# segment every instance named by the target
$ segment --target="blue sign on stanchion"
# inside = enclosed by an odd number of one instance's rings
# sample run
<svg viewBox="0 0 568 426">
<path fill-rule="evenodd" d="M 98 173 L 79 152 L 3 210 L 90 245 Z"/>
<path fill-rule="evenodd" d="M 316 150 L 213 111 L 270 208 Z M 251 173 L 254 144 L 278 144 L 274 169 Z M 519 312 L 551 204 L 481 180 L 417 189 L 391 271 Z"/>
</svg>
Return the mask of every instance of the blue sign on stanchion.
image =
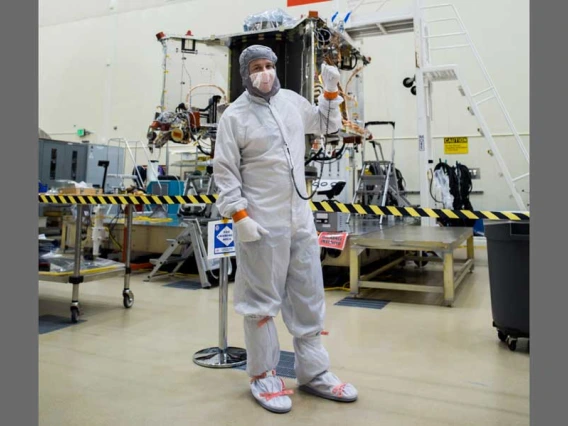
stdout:
<svg viewBox="0 0 568 426">
<path fill-rule="evenodd" d="M 208 224 L 208 259 L 216 259 L 235 255 L 235 242 L 233 226 L 233 222 L 228 220 L 222 220 L 218 221 L 213 221 Z"/>
</svg>

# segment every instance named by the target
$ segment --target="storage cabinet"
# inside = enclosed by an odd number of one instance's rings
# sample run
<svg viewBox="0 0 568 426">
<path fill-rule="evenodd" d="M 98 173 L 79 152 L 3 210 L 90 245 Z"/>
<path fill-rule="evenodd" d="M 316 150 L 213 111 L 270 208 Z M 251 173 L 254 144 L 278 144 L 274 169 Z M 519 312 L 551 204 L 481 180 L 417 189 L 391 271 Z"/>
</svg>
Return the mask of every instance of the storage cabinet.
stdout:
<svg viewBox="0 0 568 426">
<path fill-rule="evenodd" d="M 57 180 L 70 180 L 78 182 L 85 181 L 87 165 L 88 145 L 84 144 L 44 139 L 39 139 L 39 180 L 51 188 Z"/>
<path fill-rule="evenodd" d="M 108 174 L 124 174 L 124 148 L 120 147 L 94 144 L 69 142 L 46 139 L 39 139 L 38 174 L 40 181 L 51 189 L 57 180 L 68 180 L 78 182 L 85 182 L 95 186 L 101 186 L 104 174 L 104 168 L 98 165 L 100 160 L 109 161 Z M 113 188 L 121 186 L 122 181 L 119 177 L 107 177 L 106 184 L 106 192 L 111 192 Z"/>
</svg>

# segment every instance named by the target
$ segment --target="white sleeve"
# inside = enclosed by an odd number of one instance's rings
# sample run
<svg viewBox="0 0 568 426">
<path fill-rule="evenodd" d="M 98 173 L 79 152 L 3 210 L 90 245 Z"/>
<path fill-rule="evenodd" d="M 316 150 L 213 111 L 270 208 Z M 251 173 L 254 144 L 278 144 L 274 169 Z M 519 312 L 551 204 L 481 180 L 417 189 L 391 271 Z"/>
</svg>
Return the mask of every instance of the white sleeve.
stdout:
<svg viewBox="0 0 568 426">
<path fill-rule="evenodd" d="M 340 96 L 333 100 L 326 100 L 322 93 L 318 99 L 318 105 L 312 105 L 303 97 L 298 94 L 300 111 L 304 124 L 306 134 L 317 134 L 334 133 L 342 128 L 342 117 L 338 106 L 343 102 L 343 98 Z M 329 125 L 328 122 L 328 115 L 329 117 Z"/>
<path fill-rule="evenodd" d="M 213 163 L 214 180 L 219 192 L 216 204 L 222 217 L 230 218 L 238 211 L 246 208 L 248 204 L 241 191 L 242 185 L 242 180 L 240 172 L 240 166 L 241 158 L 240 151 L 230 117 L 231 116 L 223 115 L 218 126 Z"/>
</svg>

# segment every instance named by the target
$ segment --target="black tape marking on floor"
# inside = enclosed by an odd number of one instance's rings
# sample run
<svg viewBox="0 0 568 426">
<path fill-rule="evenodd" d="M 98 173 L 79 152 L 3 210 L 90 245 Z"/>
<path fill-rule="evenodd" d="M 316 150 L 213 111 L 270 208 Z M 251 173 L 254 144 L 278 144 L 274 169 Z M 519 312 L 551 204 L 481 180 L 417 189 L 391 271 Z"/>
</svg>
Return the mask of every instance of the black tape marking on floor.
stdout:
<svg viewBox="0 0 568 426">
<path fill-rule="evenodd" d="M 202 286 L 200 282 L 187 280 L 182 280 L 165 285 L 164 287 L 193 290 L 198 290 L 202 288 Z"/>
<path fill-rule="evenodd" d="M 38 328 L 39 334 L 44 334 L 63 329 L 72 326 L 77 325 L 71 322 L 70 317 L 65 317 L 53 315 L 43 315 L 39 317 L 39 321 Z M 86 321 L 79 319 L 78 323 Z"/>
<path fill-rule="evenodd" d="M 375 299 L 368 299 L 349 297 L 347 297 L 334 304 L 338 306 L 357 307 L 375 309 L 382 309 L 387 306 L 390 301 Z"/>
<path fill-rule="evenodd" d="M 277 375 L 280 376 L 289 378 L 296 379 L 294 367 L 294 362 L 295 356 L 294 352 L 280 351 L 280 359 L 278 364 L 276 368 Z M 245 371 L 246 369 L 246 364 L 236 368 Z"/>
</svg>

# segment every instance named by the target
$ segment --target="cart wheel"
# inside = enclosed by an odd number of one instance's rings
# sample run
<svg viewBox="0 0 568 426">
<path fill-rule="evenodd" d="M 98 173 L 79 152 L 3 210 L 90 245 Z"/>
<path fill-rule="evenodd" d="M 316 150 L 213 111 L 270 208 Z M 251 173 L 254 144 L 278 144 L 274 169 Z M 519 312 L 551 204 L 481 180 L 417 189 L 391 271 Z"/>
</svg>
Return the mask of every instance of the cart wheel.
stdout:
<svg viewBox="0 0 568 426">
<path fill-rule="evenodd" d="M 506 342 L 507 338 L 507 337 L 502 331 L 498 330 L 497 333 L 498 337 L 501 342 Z"/>
<path fill-rule="evenodd" d="M 128 293 L 124 293 L 123 296 L 123 304 L 126 309 L 127 307 L 127 309 L 132 307 L 134 303 L 134 295 L 130 290 Z"/>
<path fill-rule="evenodd" d="M 78 323 L 78 320 L 80 315 L 79 310 L 78 308 L 73 306 L 72 308 L 71 306 L 71 319 L 72 323 Z"/>
<path fill-rule="evenodd" d="M 517 346 L 517 340 L 512 338 L 509 338 L 507 342 L 507 344 L 508 348 L 512 351 L 515 351 Z"/>
</svg>

